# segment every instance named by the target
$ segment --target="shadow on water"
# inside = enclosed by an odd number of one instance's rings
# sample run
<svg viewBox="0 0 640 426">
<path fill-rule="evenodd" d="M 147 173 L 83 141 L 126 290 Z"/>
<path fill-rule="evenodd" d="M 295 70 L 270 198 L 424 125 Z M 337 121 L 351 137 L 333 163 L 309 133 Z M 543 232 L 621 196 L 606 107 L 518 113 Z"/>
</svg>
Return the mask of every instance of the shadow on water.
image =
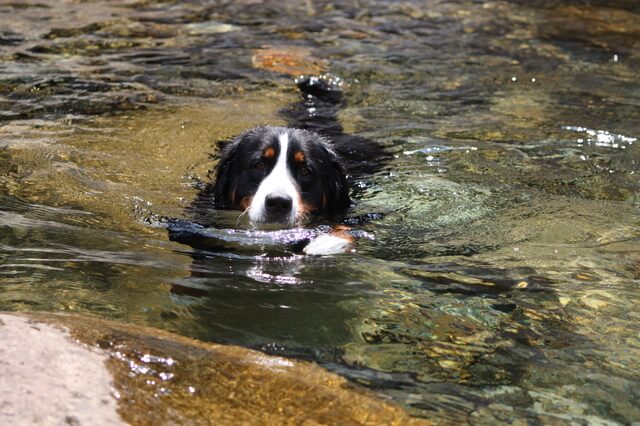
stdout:
<svg viewBox="0 0 640 426">
<path fill-rule="evenodd" d="M 0 2 L 0 282 L 0 309 L 78 311 L 162 328 L 206 340 L 239 343 L 269 352 L 312 359 L 350 378 L 394 397 L 415 413 L 442 422 L 493 424 L 501 422 L 580 424 L 638 421 L 640 264 L 640 143 L 638 82 L 640 10 L 634 1 L 552 1 L 254 2 L 42 2 L 24 4 Z M 260 123 L 318 129 L 348 148 L 372 141 L 381 149 L 353 162 L 355 204 L 348 217 L 371 219 L 348 221 L 361 235 L 355 253 L 323 258 L 304 258 L 286 244 L 312 236 L 315 227 L 273 235 L 249 232 L 236 213 L 212 212 L 206 193 L 207 171 L 213 169 L 218 142 Z M 337 74 L 349 85 L 338 99 L 307 105 L 285 72 Z M 169 241 L 161 216 L 204 225 L 204 242 L 217 235 L 224 244 L 202 248 Z"/>
</svg>

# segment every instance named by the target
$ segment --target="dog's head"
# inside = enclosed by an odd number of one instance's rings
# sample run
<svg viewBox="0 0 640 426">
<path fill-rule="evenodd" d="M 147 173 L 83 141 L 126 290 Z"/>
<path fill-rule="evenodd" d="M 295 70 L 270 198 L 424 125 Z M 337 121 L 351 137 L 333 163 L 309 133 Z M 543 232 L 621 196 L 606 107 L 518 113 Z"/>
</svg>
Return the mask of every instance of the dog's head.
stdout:
<svg viewBox="0 0 640 426">
<path fill-rule="evenodd" d="M 253 224 L 277 223 L 291 226 L 301 221 L 310 213 L 334 215 L 346 210 L 350 204 L 345 171 L 340 160 L 327 141 L 317 134 L 299 129 L 263 126 L 244 132 L 231 141 L 223 152 L 217 167 L 214 189 L 214 201 L 217 208 L 245 210 Z"/>
</svg>

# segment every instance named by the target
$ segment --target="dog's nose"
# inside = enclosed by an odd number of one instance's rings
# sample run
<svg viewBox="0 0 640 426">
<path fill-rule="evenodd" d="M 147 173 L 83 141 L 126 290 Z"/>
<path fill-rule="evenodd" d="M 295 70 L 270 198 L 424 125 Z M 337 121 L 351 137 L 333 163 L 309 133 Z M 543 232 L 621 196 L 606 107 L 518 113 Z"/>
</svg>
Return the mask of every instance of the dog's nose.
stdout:
<svg viewBox="0 0 640 426">
<path fill-rule="evenodd" d="M 291 197 L 284 195 L 271 195 L 266 197 L 265 202 L 265 207 L 268 213 L 273 214 L 286 214 L 290 212 L 292 207 L 292 201 Z"/>
</svg>

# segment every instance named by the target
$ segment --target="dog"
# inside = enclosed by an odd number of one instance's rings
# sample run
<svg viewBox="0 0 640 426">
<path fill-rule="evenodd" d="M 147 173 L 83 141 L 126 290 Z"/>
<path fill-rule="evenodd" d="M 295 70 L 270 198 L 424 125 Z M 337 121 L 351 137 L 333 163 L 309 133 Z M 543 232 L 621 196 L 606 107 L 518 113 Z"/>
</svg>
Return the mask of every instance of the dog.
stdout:
<svg viewBox="0 0 640 426">
<path fill-rule="evenodd" d="M 336 114 L 342 105 L 343 83 L 338 77 L 323 75 L 300 77 L 295 82 L 302 95 L 302 102 L 296 102 L 281 112 L 287 120 L 287 127 L 259 126 L 246 131 L 228 141 L 221 142 L 217 165 L 212 172 L 213 182 L 208 183 L 197 196 L 191 208 L 193 221 L 173 220 L 169 227 L 171 239 L 213 251 L 221 242 L 207 231 L 217 228 L 221 225 L 211 218 L 210 211 L 236 210 L 241 212 L 240 217 L 247 216 L 251 227 L 258 230 L 303 227 L 316 219 L 325 220 L 336 225 L 312 229 L 310 238 L 304 237 L 303 253 L 311 255 L 335 254 L 349 250 L 356 234 L 344 222 L 345 214 L 352 205 L 352 197 L 357 190 L 352 183 L 354 179 L 369 175 L 390 157 L 378 143 L 361 137 L 344 133 Z M 348 225 L 362 223 L 357 219 L 350 218 Z M 295 253 L 301 245 L 295 241 L 292 246 Z"/>
<path fill-rule="evenodd" d="M 295 128 L 261 126 L 240 134 L 226 147 L 216 168 L 214 190 L 214 208 L 240 210 L 246 212 L 253 226 L 272 224 L 291 226 L 302 224 L 309 215 L 317 214 L 334 218 L 348 209 L 351 203 L 346 173 L 343 162 L 327 140 L 316 133 Z"/>
</svg>

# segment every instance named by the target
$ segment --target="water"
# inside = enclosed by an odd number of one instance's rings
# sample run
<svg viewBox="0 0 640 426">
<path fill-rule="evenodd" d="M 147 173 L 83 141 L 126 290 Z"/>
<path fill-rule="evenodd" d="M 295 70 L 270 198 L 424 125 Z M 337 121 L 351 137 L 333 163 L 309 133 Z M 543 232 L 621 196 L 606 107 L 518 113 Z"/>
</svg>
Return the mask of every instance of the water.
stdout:
<svg viewBox="0 0 640 426">
<path fill-rule="evenodd" d="M 352 380 L 392 396 L 414 414 L 442 421 L 489 423 L 519 419 L 545 423 L 628 423 L 639 420 L 640 294 L 640 113 L 640 10 L 634 1 L 582 2 L 464 1 L 348 2 L 76 2 L 0 3 L 0 310 L 74 311 L 158 327 L 204 340 L 239 344 L 278 354 L 314 360 Z M 231 246 L 202 251 L 170 240 L 158 217 L 189 219 L 187 211 L 213 166 L 216 143 L 256 124 L 285 124 L 281 111 L 299 101 L 290 73 L 328 71 L 345 79 L 347 105 L 338 115 L 344 130 L 380 142 L 393 157 L 379 172 L 358 179 L 359 201 L 351 216 L 384 213 L 384 217 L 354 227 L 374 237 L 359 239 L 356 252 L 327 258 L 304 258 L 283 250 Z"/>
</svg>

